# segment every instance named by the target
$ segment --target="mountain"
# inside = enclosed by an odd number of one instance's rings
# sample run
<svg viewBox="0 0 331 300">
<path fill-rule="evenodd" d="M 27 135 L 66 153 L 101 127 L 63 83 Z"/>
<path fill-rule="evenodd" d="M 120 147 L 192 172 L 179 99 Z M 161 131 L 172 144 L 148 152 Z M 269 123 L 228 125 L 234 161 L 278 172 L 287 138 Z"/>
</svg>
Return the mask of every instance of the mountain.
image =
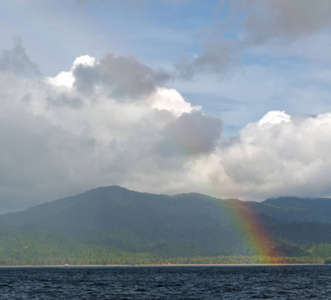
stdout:
<svg viewBox="0 0 331 300">
<path fill-rule="evenodd" d="M 233 199 L 220 199 L 194 193 L 171 196 L 134 192 L 118 186 L 97 188 L 81 194 L 36 206 L 22 212 L 8 214 L 0 216 L 0 223 L 12 230 L 25 230 L 27 235 L 45 232 L 51 241 L 55 235 L 66 237 L 70 243 L 81 243 L 82 247 L 101 247 L 129 253 L 149 253 L 156 257 L 185 257 L 208 256 L 257 255 L 255 243 L 260 243 L 259 250 L 272 256 L 276 253 L 287 256 L 308 256 L 312 254 L 312 245 L 331 245 L 331 199 L 314 199 L 287 197 L 267 200 L 263 202 L 246 202 Z"/>
<path fill-rule="evenodd" d="M 290 221 L 307 222 L 331 223 L 331 199 L 327 198 L 309 198 L 287 197 L 283 197 L 279 198 L 273 199 L 268 199 L 263 202 L 264 209 L 264 213 L 271 216 L 276 217 L 283 220 Z"/>
<path fill-rule="evenodd" d="M 216 210 L 215 207 L 221 200 L 197 194 L 183 195 L 172 197 L 165 195 L 158 195 L 134 192 L 117 186 L 98 188 L 76 196 L 62 199 L 31 208 L 24 212 L 8 214 L 0 217 L 0 222 L 6 225 L 32 230 L 43 230 L 59 232 L 88 242 L 119 247 L 135 252 L 144 251 L 167 252 L 174 248 L 183 248 L 185 252 L 178 254 L 201 253 L 212 255 L 217 254 L 216 249 L 224 249 L 224 254 L 228 254 L 227 249 L 235 244 L 236 233 L 228 225 L 231 220 L 222 210 Z"/>
</svg>

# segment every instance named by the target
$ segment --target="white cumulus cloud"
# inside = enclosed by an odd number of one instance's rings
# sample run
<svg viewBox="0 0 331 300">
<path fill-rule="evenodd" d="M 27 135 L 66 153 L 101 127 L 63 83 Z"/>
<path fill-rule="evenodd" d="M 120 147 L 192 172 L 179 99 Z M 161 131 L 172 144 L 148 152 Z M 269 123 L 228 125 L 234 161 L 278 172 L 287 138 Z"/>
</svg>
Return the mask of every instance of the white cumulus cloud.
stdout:
<svg viewBox="0 0 331 300">
<path fill-rule="evenodd" d="M 29 59 L 25 56 L 27 62 L 21 62 L 21 76 L 16 76 L 16 64 L 10 65 L 0 72 L 1 86 L 0 101 L 1 105 L 0 118 L 0 162 L 1 176 L 0 187 L 1 211 L 23 208 L 41 202 L 83 191 L 96 186 L 117 184 L 142 190 L 165 191 L 175 190 L 178 185 L 178 177 L 184 177 L 186 157 L 167 157 L 159 149 L 160 140 L 163 136 L 164 127 L 179 118 L 184 113 L 188 115 L 200 109 L 187 102 L 178 92 L 158 85 L 159 73 L 142 64 L 133 58 L 123 58 L 117 59 L 112 56 L 107 56 L 105 61 L 97 61 L 87 55 L 77 59 L 70 70 L 59 73 L 54 79 L 38 77 L 26 77 L 25 68 L 30 69 Z M 86 77 L 96 88 L 87 93 L 82 93 L 80 87 L 71 82 L 76 79 L 76 68 L 88 68 L 93 71 L 91 77 Z M 110 77 L 100 79 L 100 74 L 94 74 L 102 63 L 102 72 L 107 73 Z M 71 81 L 65 81 L 59 85 L 62 74 L 67 74 Z M 17 48 L 6 52 L 5 55 L 14 55 Z M 111 92 L 117 88 L 121 90 L 120 95 Z M 129 74 L 125 73 L 121 66 L 127 67 Z M 127 95 L 124 102 L 122 97 L 123 94 Z M 128 83 L 121 80 L 129 78 Z"/>
<path fill-rule="evenodd" d="M 75 81 L 74 72 L 77 67 L 82 66 L 86 66 L 91 67 L 95 65 L 95 58 L 88 55 L 82 55 L 84 56 L 77 57 L 74 62 L 70 70 L 71 71 L 63 71 L 58 74 L 54 77 L 48 77 L 47 80 L 50 83 L 56 86 L 64 86 L 69 88 L 73 87 Z"/>
<path fill-rule="evenodd" d="M 282 112 L 268 112 L 259 122 L 249 124 L 242 130 L 237 138 L 217 149 L 208 160 L 212 171 L 206 175 L 212 180 L 213 186 L 217 186 L 217 191 L 226 196 L 234 196 L 249 199 L 262 199 L 273 196 L 293 195 L 302 196 L 331 196 L 331 190 L 329 182 L 331 163 L 329 152 L 331 148 L 331 113 L 322 114 L 315 117 L 306 117 L 290 116 Z M 206 160 L 202 163 L 206 166 Z"/>
<path fill-rule="evenodd" d="M 177 90 L 166 88 L 163 84 L 167 77 L 162 70 L 155 70 L 132 58 L 109 55 L 98 61 L 88 56 L 78 58 L 68 72 L 75 80 L 73 84 L 63 86 L 39 75 L 30 76 L 35 69 L 22 47 L 6 51 L 0 61 L 4 61 L 4 57 L 11 57 L 12 61 L 0 70 L 0 212 L 22 209 L 35 204 L 78 193 L 97 186 L 117 184 L 136 190 L 161 193 L 201 192 L 221 197 L 238 197 L 242 199 L 262 200 L 271 196 L 293 195 L 304 196 L 331 196 L 330 179 L 331 173 L 331 114 L 320 114 L 316 116 L 292 116 L 282 111 L 270 111 L 259 120 L 244 127 L 237 136 L 229 139 L 222 138 L 223 122 L 216 117 L 205 114 L 202 109 L 187 102 Z M 91 87 L 85 94 L 82 87 L 76 83 L 77 78 Z"/>
</svg>

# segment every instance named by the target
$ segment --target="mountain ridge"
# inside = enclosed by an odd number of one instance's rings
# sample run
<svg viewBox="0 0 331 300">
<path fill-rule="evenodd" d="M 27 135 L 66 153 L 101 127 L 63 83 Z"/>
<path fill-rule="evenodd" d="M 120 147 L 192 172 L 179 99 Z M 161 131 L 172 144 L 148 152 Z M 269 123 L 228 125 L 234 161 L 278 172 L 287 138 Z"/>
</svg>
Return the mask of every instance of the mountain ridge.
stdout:
<svg viewBox="0 0 331 300">
<path fill-rule="evenodd" d="M 189 193 L 170 196 L 162 194 L 157 194 L 138 192 L 118 186 L 106 186 L 96 188 L 74 196 L 63 198 L 32 207 L 25 211 L 5 214 L 0 216 L 0 223 L 13 228 L 35 231 L 45 231 L 67 236 L 80 242 L 119 249 L 133 253 L 151 253 L 162 257 L 177 256 L 183 256 L 256 255 L 256 249 L 248 242 L 254 233 L 246 229 L 258 225 L 268 232 L 268 236 L 259 247 L 266 253 L 272 254 L 275 250 L 283 255 L 310 255 L 309 249 L 315 244 L 331 244 L 331 200 L 307 199 L 300 202 L 300 198 L 286 197 L 281 197 L 279 203 L 277 199 L 268 199 L 262 202 L 248 202 L 235 199 L 221 199 L 197 193 Z"/>
</svg>

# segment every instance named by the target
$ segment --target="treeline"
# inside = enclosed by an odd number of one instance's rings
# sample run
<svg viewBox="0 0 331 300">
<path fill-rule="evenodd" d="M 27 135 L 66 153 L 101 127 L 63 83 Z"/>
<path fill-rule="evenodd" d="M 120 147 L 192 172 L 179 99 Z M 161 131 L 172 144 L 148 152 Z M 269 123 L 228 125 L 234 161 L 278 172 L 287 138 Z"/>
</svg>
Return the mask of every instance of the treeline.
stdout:
<svg viewBox="0 0 331 300">
<path fill-rule="evenodd" d="M 43 246 L 30 245 L 32 246 L 24 246 L 9 253 L 4 253 L 2 245 L 0 248 L 0 265 L 6 266 L 7 265 L 67 265 L 128 265 L 165 264 L 322 264 L 326 261 L 324 257 L 311 256 L 307 257 L 284 257 L 248 256 L 205 256 L 183 257 L 176 257 L 170 258 L 158 257 L 150 253 L 134 253 L 92 245 L 84 245 L 84 247 L 69 250 L 65 248 L 59 249 L 47 249 Z"/>
<path fill-rule="evenodd" d="M 134 253 L 110 247 L 104 247 L 96 245 L 80 243 L 47 244 L 33 243 L 28 240 L 23 240 L 15 243 L 15 248 L 7 244 L 0 243 L 0 265 L 67 265 L 134 265 L 157 264 L 323 264 L 330 255 L 331 244 L 312 245 L 311 256 L 297 256 L 299 257 L 283 256 L 234 255 L 226 256 L 199 256 L 199 255 L 187 257 L 165 257 L 159 256 L 154 253 L 145 252 L 143 253 Z"/>
<path fill-rule="evenodd" d="M 323 243 L 319 244 L 315 244 L 309 249 L 311 253 L 312 256 L 317 257 L 329 258 L 331 255 L 331 244 L 327 243 Z"/>
<path fill-rule="evenodd" d="M 197 253 L 186 250 L 190 248 L 186 243 L 165 243 L 161 249 L 154 249 L 154 251 L 131 251 L 127 249 L 121 249 L 110 246 L 84 242 L 75 238 L 54 232 L 21 230 L 17 228 L 8 227 L 0 225 L 0 265 L 101 265 L 134 265 L 157 264 L 272 264 L 323 264 L 327 258 L 331 257 L 331 243 L 313 244 L 307 247 L 301 246 L 302 251 L 289 251 L 289 247 L 286 255 L 278 256 L 261 256 L 250 254 L 234 253 L 229 253 L 229 255 L 205 255 L 201 253 Z M 294 249 L 298 249 L 295 245 L 291 245 Z"/>
<path fill-rule="evenodd" d="M 38 266 L 57 265 L 59 266 L 64 265 L 98 265 L 102 266 L 107 265 L 151 265 L 158 264 L 156 265 L 189 264 L 216 264 L 214 265 L 221 264 L 324 264 L 326 259 L 319 257 L 276 257 L 268 258 L 270 257 L 247 256 L 230 256 L 208 257 L 193 257 L 189 258 L 185 257 L 173 258 L 166 259 L 162 258 L 156 258 L 148 254 L 144 253 L 140 255 L 134 254 L 128 256 L 118 257 L 99 257 L 87 259 L 76 257 L 32 258 L 14 259 L 16 258 L 2 258 L 0 261 L 0 266 L 9 266 L 13 265 L 17 266 L 32 265 Z"/>
</svg>

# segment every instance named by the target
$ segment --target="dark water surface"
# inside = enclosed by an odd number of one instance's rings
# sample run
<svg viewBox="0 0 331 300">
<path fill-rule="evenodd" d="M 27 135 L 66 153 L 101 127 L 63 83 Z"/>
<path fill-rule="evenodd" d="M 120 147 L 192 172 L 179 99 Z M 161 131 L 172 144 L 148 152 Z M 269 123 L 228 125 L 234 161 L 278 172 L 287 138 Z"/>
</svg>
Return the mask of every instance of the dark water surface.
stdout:
<svg viewBox="0 0 331 300">
<path fill-rule="evenodd" d="M 161 267 L 53 267 L 46 268 L 42 267 L 34 268 L 0 268 L 0 299 L 331 299 L 331 265 L 321 265 L 319 266 L 203 266 L 195 267 L 191 266 L 183 267 L 179 266 Z"/>
</svg>

